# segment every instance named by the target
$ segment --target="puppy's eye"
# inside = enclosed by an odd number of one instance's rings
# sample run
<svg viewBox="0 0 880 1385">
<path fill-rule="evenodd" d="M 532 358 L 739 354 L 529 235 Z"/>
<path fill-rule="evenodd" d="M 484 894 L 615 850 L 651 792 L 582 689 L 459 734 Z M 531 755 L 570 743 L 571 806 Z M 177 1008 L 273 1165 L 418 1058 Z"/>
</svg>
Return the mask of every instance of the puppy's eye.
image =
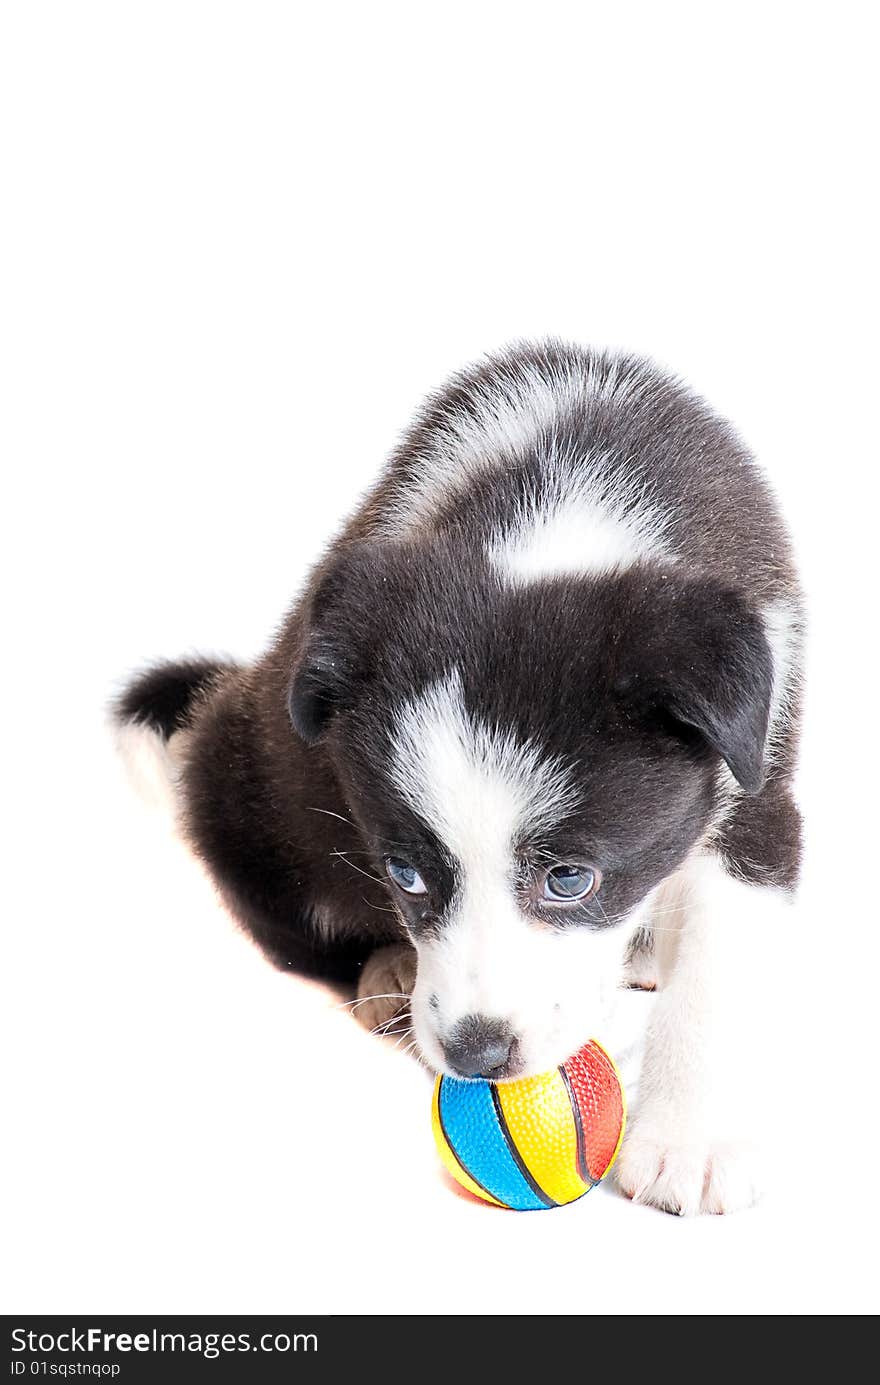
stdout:
<svg viewBox="0 0 880 1385">
<path fill-rule="evenodd" d="M 599 877 L 597 872 L 587 866 L 565 865 L 561 864 L 549 870 L 544 879 L 543 893 L 545 898 L 558 902 L 563 902 L 583 899 L 595 892 L 599 884 Z"/>
<path fill-rule="evenodd" d="M 427 886 L 418 871 L 410 864 L 398 858 L 387 858 L 386 863 L 386 870 L 389 876 L 396 885 L 405 892 L 414 895 L 427 894 Z"/>
</svg>

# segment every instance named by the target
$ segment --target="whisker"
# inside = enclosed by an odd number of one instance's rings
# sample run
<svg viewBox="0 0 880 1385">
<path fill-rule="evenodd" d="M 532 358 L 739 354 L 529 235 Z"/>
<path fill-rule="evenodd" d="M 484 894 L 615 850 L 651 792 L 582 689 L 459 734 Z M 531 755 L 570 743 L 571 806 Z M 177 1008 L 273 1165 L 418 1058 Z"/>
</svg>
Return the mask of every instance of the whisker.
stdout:
<svg viewBox="0 0 880 1385">
<path fill-rule="evenodd" d="M 610 920 L 597 893 L 593 898 L 593 901 L 598 907 L 606 924 L 610 924 Z"/>
<path fill-rule="evenodd" d="M 394 1026 L 404 1021 L 405 1017 L 403 1010 L 396 1012 L 388 1019 L 373 1027 L 369 1032 L 374 1035 L 387 1036 L 388 1032 Z"/>
<path fill-rule="evenodd" d="M 358 854 L 368 856 L 373 856 L 372 852 L 366 849 L 360 849 L 352 847 L 345 848 L 345 855 L 354 855 Z M 332 856 L 335 852 L 335 849 L 327 854 Z"/>
<path fill-rule="evenodd" d="M 664 931 L 677 932 L 679 929 L 665 929 L 661 926 L 656 926 L 652 920 L 668 916 L 685 914 L 689 912 L 689 905 L 672 906 L 648 912 L 641 921 L 634 920 L 632 915 L 624 913 L 613 915 L 607 913 L 598 896 L 594 896 L 578 906 L 589 916 L 591 905 L 595 904 L 601 913 L 603 922 L 610 926 L 623 922 L 637 923 L 637 926 L 647 931 Z"/>
<path fill-rule="evenodd" d="M 387 912 L 398 915 L 398 911 L 394 908 L 390 906 L 381 906 L 373 904 L 363 896 L 362 901 L 369 907 L 377 911 L 383 912 Z"/>
<path fill-rule="evenodd" d="M 401 1014 L 397 1014 L 383 1026 L 378 1026 L 369 1032 L 373 1035 L 383 1038 L 392 1038 L 399 1034 L 403 1038 L 412 1030 L 408 1025 L 405 1029 L 399 1029 L 392 1027 L 396 1021 L 400 1021 L 403 1017 Z"/>
<path fill-rule="evenodd" d="M 385 882 L 381 878 L 363 870 L 353 862 L 349 861 L 346 854 L 338 850 L 334 850 L 329 855 L 335 856 L 344 861 L 350 868 L 376 883 L 380 884 L 384 886 Z"/>
<path fill-rule="evenodd" d="M 356 998 L 353 1000 L 342 1002 L 334 1008 L 339 1009 L 354 1009 L 363 1004 L 373 1000 L 392 999 L 410 1000 L 409 994 L 401 993 L 383 993 Z"/>
<path fill-rule="evenodd" d="M 349 819 L 335 812 L 317 807 L 310 806 L 306 806 L 306 810 L 333 817 L 341 821 L 354 828 L 356 825 Z"/>
</svg>

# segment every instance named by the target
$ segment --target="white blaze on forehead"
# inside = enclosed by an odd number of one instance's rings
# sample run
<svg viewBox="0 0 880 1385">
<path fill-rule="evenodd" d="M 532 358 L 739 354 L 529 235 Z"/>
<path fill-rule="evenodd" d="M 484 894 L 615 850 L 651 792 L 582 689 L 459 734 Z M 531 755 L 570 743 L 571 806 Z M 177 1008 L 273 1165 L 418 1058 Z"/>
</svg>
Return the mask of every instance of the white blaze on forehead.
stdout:
<svg viewBox="0 0 880 1385">
<path fill-rule="evenodd" d="M 490 726 L 468 713 L 459 672 L 455 669 L 402 708 L 395 719 L 392 770 L 393 781 L 409 805 L 433 830 L 456 860 L 460 883 L 437 936 L 416 940 L 418 971 L 412 1001 L 413 1022 L 422 1052 L 441 1070 L 446 1064 L 440 1041 L 464 1015 L 477 1014 L 505 1020 L 518 1037 L 521 1059 L 530 1072 L 544 1071 L 581 1045 L 616 997 L 626 936 L 609 929 L 597 935 L 586 929 L 556 930 L 539 926 L 521 904 L 516 887 L 514 851 L 521 831 L 551 826 L 577 807 L 581 794 L 566 767 L 504 728 Z"/>
<path fill-rule="evenodd" d="M 518 740 L 509 729 L 492 727 L 471 716 L 466 707 L 459 670 L 455 669 L 402 707 L 396 715 L 393 735 L 392 780 L 410 807 L 434 832 L 461 865 L 466 875 L 501 869 L 508 874 L 513 844 L 520 830 L 548 828 L 576 806 L 579 794 L 566 768 L 530 743 Z"/>
</svg>

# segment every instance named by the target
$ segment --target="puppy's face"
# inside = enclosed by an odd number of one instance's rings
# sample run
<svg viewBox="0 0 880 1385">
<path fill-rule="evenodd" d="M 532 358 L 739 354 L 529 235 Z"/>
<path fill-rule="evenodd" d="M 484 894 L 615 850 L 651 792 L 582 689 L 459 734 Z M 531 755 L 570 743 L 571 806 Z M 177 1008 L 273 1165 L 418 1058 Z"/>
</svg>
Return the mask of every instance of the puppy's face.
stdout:
<svg viewBox="0 0 880 1385">
<path fill-rule="evenodd" d="M 380 599 L 370 604 L 348 596 L 324 622 L 292 685 L 292 715 L 301 732 L 324 734 L 345 794 L 419 958 L 412 1016 L 419 1045 L 433 1067 L 461 1075 L 500 1078 L 549 1069 L 605 1029 L 619 983 L 626 944 L 657 886 L 677 868 L 708 828 L 719 801 L 721 754 L 749 787 L 759 773 L 769 687 L 759 629 L 715 591 L 702 604 L 691 591 L 686 627 L 669 584 L 630 575 L 587 582 L 554 582 L 522 590 L 484 589 L 457 565 L 401 569 L 383 561 Z M 744 626 L 755 686 L 732 690 L 714 666 L 693 685 L 700 644 L 725 638 L 728 627 Z M 743 648 L 731 662 L 740 684 Z"/>
<path fill-rule="evenodd" d="M 677 865 L 705 825 L 712 808 L 711 777 L 612 726 L 573 729 L 553 748 L 548 731 L 525 733 L 504 714 L 481 716 L 469 698 L 457 665 L 393 711 L 389 763 L 381 777 L 390 788 L 361 820 L 373 823 L 371 840 L 418 955 L 418 978 L 413 1000 L 414 1029 L 422 1050 L 433 1066 L 467 1076 L 503 1077 L 553 1067 L 592 1036 L 604 1034 L 621 973 L 621 954 L 640 909 L 657 883 Z M 534 724 L 552 722 L 552 707 L 537 705 Z M 527 685 L 515 690 L 520 698 L 540 699 L 540 691 Z M 557 680 L 556 703 L 568 701 Z"/>
</svg>

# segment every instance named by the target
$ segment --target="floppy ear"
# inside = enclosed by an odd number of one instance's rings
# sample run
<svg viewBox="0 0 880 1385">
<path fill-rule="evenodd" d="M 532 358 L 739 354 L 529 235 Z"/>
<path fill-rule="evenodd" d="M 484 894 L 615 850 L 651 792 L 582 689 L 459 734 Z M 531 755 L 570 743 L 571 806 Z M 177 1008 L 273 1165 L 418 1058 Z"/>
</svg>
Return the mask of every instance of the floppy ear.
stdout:
<svg viewBox="0 0 880 1385">
<path fill-rule="evenodd" d="M 652 628 L 646 630 L 641 656 L 642 670 L 635 678 L 678 724 L 696 729 L 710 746 L 721 755 L 746 794 L 757 794 L 765 780 L 764 754 L 773 682 L 773 658 L 760 617 L 738 591 L 708 582 L 666 580 L 659 610 L 648 613 Z"/>
<path fill-rule="evenodd" d="M 319 639 L 311 639 L 302 660 L 294 670 L 288 689 L 288 709 L 293 728 L 307 744 L 313 744 L 320 738 L 335 710 L 342 704 L 347 684 L 347 670 L 341 658 L 325 645 L 322 649 Z"/>
<path fill-rule="evenodd" d="M 288 687 L 288 711 L 293 728 L 307 744 L 314 744 L 326 730 L 334 714 L 346 704 L 362 671 L 365 618 L 362 607 L 375 583 L 379 551 L 371 544 L 364 543 L 343 549 L 319 581 L 311 599 L 306 633 L 295 659 Z"/>
</svg>

